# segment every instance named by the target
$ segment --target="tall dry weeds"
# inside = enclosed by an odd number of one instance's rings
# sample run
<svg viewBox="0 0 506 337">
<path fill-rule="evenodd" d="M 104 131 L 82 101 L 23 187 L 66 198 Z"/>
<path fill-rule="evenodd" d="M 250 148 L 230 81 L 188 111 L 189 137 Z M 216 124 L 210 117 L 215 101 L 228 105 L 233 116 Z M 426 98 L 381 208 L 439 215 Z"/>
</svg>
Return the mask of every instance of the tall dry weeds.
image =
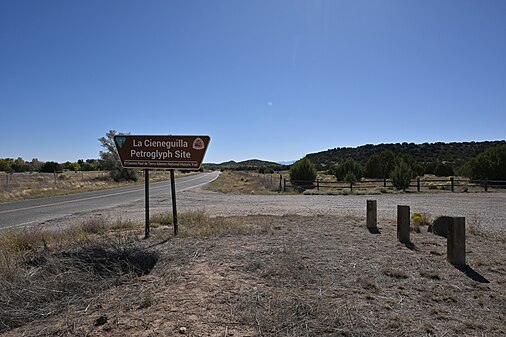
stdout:
<svg viewBox="0 0 506 337">
<path fill-rule="evenodd" d="M 126 239 L 125 235 L 97 235 L 104 233 L 102 224 L 97 222 L 86 222 L 83 226 L 63 231 L 49 233 L 35 228 L 14 229 L 1 232 L 0 241 L 0 332 L 9 330 L 35 320 L 58 314 L 71 305 L 83 306 L 93 293 L 124 282 L 134 277 L 149 273 L 157 261 L 158 255 L 152 251 L 144 249 L 133 240 Z"/>
</svg>

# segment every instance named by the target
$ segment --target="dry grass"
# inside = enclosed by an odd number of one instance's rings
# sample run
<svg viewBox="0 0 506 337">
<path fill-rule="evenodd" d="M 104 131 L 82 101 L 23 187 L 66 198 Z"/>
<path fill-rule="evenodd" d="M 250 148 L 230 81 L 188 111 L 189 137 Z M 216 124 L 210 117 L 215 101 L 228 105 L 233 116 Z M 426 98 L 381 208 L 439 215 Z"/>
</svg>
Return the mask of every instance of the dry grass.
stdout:
<svg viewBox="0 0 506 337">
<path fill-rule="evenodd" d="M 250 234 L 256 234 L 266 231 L 268 226 L 250 226 L 247 222 L 247 217 L 211 217 L 202 210 L 197 210 L 184 213 L 178 215 L 179 237 L 192 237 L 196 238 L 217 237 Z M 162 214 L 153 216 L 150 220 L 154 228 L 161 226 L 172 227 L 172 214 Z"/>
<path fill-rule="evenodd" d="M 39 228 L 17 228 L 0 231 L 0 332 L 10 330 L 32 321 L 53 316 L 65 311 L 71 305 L 84 305 L 91 295 L 124 282 L 134 277 L 148 273 L 155 264 L 158 257 L 156 253 L 142 248 L 137 244 L 137 235 L 129 235 L 124 232 L 118 233 L 110 232 L 110 227 L 99 219 L 91 219 L 74 228 L 57 231 L 45 231 Z"/>
<path fill-rule="evenodd" d="M 22 173 L 6 174 L 0 171 L 0 202 L 12 201 L 33 198 L 38 198 L 75 193 L 92 191 L 143 183 L 143 178 L 141 174 L 138 182 L 114 182 L 110 177 L 108 172 L 102 171 L 80 172 L 70 172 L 59 173 L 56 177 L 53 173 Z M 168 179 L 168 174 L 164 171 L 159 171 L 153 170 L 150 176 L 150 181 L 159 181 Z M 182 173 L 176 171 L 176 176 L 182 176 Z"/>
<path fill-rule="evenodd" d="M 206 189 L 216 192 L 234 194 L 270 194 L 279 190 L 279 176 L 274 174 L 260 174 L 248 172 L 224 171 L 220 175 L 216 180 L 207 185 Z"/>
<path fill-rule="evenodd" d="M 229 171 L 225 171 L 214 181 L 209 184 L 206 189 L 217 192 L 231 194 L 250 194 L 257 195 L 279 193 L 280 190 L 280 174 L 260 174 L 252 172 Z M 358 187 L 355 186 L 352 191 L 347 184 L 341 184 L 338 188 L 334 185 L 329 185 L 321 184 L 319 190 L 315 187 L 304 191 L 304 195 L 378 195 L 386 193 L 402 193 L 391 188 L 378 187 L 376 182 L 368 185 L 363 183 Z M 281 173 L 282 180 L 286 180 L 286 189 L 282 194 L 301 194 L 290 184 L 290 177 L 288 172 L 285 171 Z M 335 181 L 335 176 L 330 176 L 323 172 L 318 172 L 318 179 L 324 179 L 327 181 Z M 283 182 L 281 188 L 285 185 Z"/>
<path fill-rule="evenodd" d="M 467 241 L 469 265 L 490 282 L 482 284 L 445 261 L 446 248 L 444 239 L 426 232 L 413 233 L 411 238 L 417 249 L 411 250 L 396 241 L 396 222 L 381 222 L 381 234 L 370 234 L 365 227 L 365 219 L 352 217 L 321 216 L 307 217 L 287 215 L 281 216 L 210 217 L 202 211 L 180 214 L 180 237 L 174 238 L 166 228 L 171 217 L 158 216 L 167 222 L 154 229 L 152 238 L 141 242 L 156 251 L 160 259 L 151 273 L 115 287 L 101 286 L 85 300 L 86 296 L 79 294 L 80 301 L 74 301 L 47 317 L 6 333 L 6 336 L 117 336 L 136 335 L 140 336 L 177 335 L 182 327 L 188 336 L 485 336 L 503 336 L 506 332 L 504 321 L 506 297 L 506 243 L 498 238 L 470 234 Z M 94 326 L 98 317 L 109 318 L 104 325 Z M 160 235 L 169 240 L 160 244 Z"/>
</svg>

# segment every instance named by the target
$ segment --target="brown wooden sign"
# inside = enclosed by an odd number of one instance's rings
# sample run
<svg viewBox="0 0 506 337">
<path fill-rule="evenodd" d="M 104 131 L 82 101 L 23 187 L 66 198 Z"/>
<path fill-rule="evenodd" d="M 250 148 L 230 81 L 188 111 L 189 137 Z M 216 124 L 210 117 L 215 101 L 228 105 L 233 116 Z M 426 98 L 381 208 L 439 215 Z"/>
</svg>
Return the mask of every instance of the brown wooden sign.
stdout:
<svg viewBox="0 0 506 337">
<path fill-rule="evenodd" d="M 210 136 L 180 136 L 168 135 L 170 136 L 156 135 L 149 136 L 143 135 L 118 135 L 113 138 L 123 167 L 128 168 L 159 169 L 174 169 L 197 170 L 200 168 L 205 154 L 210 142 Z"/>
</svg>

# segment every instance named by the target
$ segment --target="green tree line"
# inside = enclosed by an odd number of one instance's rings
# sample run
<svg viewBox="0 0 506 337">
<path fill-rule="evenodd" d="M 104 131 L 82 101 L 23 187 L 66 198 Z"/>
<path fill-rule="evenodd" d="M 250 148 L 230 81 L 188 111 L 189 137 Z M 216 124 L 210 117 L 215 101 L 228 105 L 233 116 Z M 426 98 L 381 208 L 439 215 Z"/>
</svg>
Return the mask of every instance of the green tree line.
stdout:
<svg viewBox="0 0 506 337">
<path fill-rule="evenodd" d="M 392 178 L 392 173 L 396 167 L 404 166 L 410 170 L 412 177 L 422 176 L 426 174 L 433 174 L 440 177 L 454 176 L 455 175 L 468 177 L 477 180 L 487 179 L 496 180 L 506 180 L 506 144 L 492 147 L 463 163 L 457 164 L 439 161 L 429 162 L 418 162 L 411 156 L 386 150 L 378 154 L 372 154 L 365 163 L 364 165 L 352 159 L 345 159 L 341 163 L 333 165 L 328 169 L 328 173 L 335 175 L 338 181 L 356 181 L 362 178 L 381 179 Z"/>
<path fill-rule="evenodd" d="M 454 167 L 462 165 L 490 148 L 501 145 L 506 145 L 506 141 L 502 140 L 498 141 L 470 142 L 462 142 L 444 143 L 442 142 L 418 144 L 412 143 L 381 144 L 375 145 L 370 144 L 353 148 L 347 147 L 330 149 L 316 153 L 308 154 L 306 157 L 312 161 L 319 170 L 324 170 L 347 159 L 352 159 L 362 165 L 366 163 L 373 154 L 379 155 L 386 151 L 407 156 L 412 158 L 418 163 L 424 163 L 429 164 L 441 162 L 447 163 L 451 163 Z"/>
<path fill-rule="evenodd" d="M 81 159 L 76 162 L 71 162 L 69 161 L 62 163 L 51 161 L 43 162 L 35 158 L 30 161 L 27 161 L 20 157 L 16 159 L 10 158 L 0 158 L 0 171 L 8 173 L 35 172 L 51 173 L 56 172 L 61 172 L 65 170 L 70 171 L 93 171 L 104 170 L 104 163 L 96 159 L 89 159 L 85 160 Z"/>
<path fill-rule="evenodd" d="M 506 144 L 489 148 L 466 162 L 455 167 L 451 164 L 446 162 L 418 162 L 410 156 L 402 153 L 395 153 L 389 150 L 383 151 L 379 154 L 372 154 L 364 165 L 350 158 L 345 159 L 340 163 L 332 165 L 326 172 L 334 175 L 338 181 L 356 182 L 362 178 L 383 179 L 390 178 L 397 189 L 406 189 L 409 185 L 412 178 L 426 174 L 434 174 L 438 176 L 451 176 L 455 175 L 466 176 L 475 180 L 481 180 L 485 179 L 506 181 Z M 312 186 L 316 178 L 316 167 L 309 158 L 305 157 L 292 165 L 290 169 L 290 176 L 292 183 L 306 187 Z"/>
</svg>

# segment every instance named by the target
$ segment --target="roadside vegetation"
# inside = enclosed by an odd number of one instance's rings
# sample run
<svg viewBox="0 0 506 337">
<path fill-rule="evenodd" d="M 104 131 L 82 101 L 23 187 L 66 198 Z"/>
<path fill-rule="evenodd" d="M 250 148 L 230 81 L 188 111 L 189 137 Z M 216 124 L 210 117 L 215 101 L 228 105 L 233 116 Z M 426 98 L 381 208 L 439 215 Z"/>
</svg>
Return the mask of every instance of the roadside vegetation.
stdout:
<svg viewBox="0 0 506 337">
<path fill-rule="evenodd" d="M 232 171 L 224 171 L 219 176 L 219 177 L 204 187 L 208 190 L 216 192 L 234 194 L 268 194 L 275 193 L 279 187 L 279 175 L 275 174 L 264 174 L 248 172 Z"/>
<path fill-rule="evenodd" d="M 143 247 L 139 244 L 139 238 L 131 222 L 108 224 L 103 220 L 98 218 L 85 221 L 80 225 L 66 230 L 47 230 L 32 227 L 7 229 L 0 232 L 0 304 L 0 333 L 14 329 L 30 322 L 58 315 L 73 306 L 85 306 L 93 296 L 111 287 L 115 287 L 123 284 L 132 278 L 148 274 L 158 259 L 158 253 Z"/>
<path fill-rule="evenodd" d="M 0 173 L 0 202 L 4 202 L 34 198 L 46 197 L 99 190 L 127 186 L 144 183 L 144 178 L 141 171 L 138 181 L 123 181 L 117 182 L 112 179 L 108 172 L 100 171 L 67 171 L 60 173 L 24 173 L 4 174 Z M 155 182 L 169 179 L 169 174 L 165 171 L 152 171 L 150 175 L 150 181 Z M 190 173 L 176 172 L 176 178 Z"/>
<path fill-rule="evenodd" d="M 313 185 L 317 177 L 317 171 L 315 167 L 311 161 L 307 158 L 303 158 L 292 165 L 289 170 L 290 180 L 293 184 L 299 186 L 304 189 L 305 188 L 313 187 Z"/>
<path fill-rule="evenodd" d="M 180 237 L 173 238 L 170 215 L 154 215 L 152 236 L 142 241 L 143 225 L 134 223 L 109 223 L 100 218 L 91 219 L 74 229 L 46 232 L 35 228 L 4 230 L 0 244 L 1 259 L 0 278 L 0 329 L 4 336 L 56 336 L 149 335 L 272 336 L 335 336 L 394 335 L 427 336 L 477 335 L 500 336 L 505 334 L 506 238 L 479 231 L 475 225 L 468 235 L 468 263 L 474 273 L 461 271 L 446 262 L 446 240 L 427 232 L 426 222 L 432 216 L 425 214 L 413 214 L 412 251 L 395 240 L 395 221 L 381 219 L 379 236 L 366 231 L 364 218 L 348 216 L 253 216 L 211 217 L 201 210 L 179 215 Z"/>
</svg>

